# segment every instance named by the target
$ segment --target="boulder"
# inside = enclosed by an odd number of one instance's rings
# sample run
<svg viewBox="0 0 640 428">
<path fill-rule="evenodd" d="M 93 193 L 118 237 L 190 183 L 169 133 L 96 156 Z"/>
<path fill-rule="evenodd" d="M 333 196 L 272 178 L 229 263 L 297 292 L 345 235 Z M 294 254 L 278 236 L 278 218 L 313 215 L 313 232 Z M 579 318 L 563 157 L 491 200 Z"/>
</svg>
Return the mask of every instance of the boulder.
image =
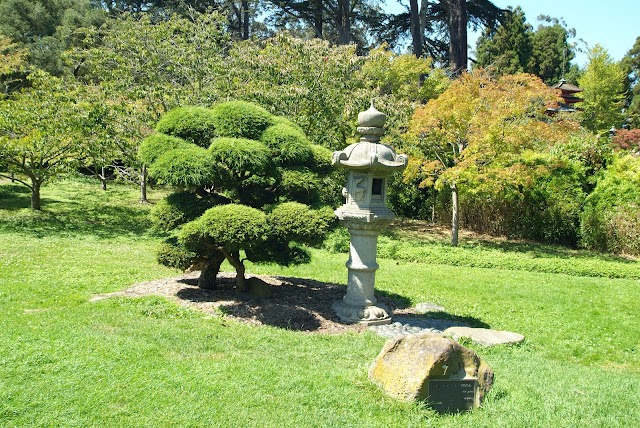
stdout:
<svg viewBox="0 0 640 428">
<path fill-rule="evenodd" d="M 247 287 L 247 292 L 252 296 L 258 298 L 271 298 L 273 293 L 272 286 L 261 279 L 257 277 L 250 277 L 246 279 Z"/>
<path fill-rule="evenodd" d="M 431 333 L 420 333 L 389 340 L 385 343 L 384 347 L 370 368 L 368 377 L 389 395 L 402 401 L 418 400 L 434 403 L 435 391 L 430 391 L 430 387 L 441 391 L 443 386 L 449 389 L 451 396 L 439 397 L 440 400 L 463 404 L 457 405 L 444 403 L 440 408 L 434 406 L 437 410 L 454 411 L 468 410 L 477 407 L 492 384 L 494 375 L 492 370 L 474 351 L 459 344 L 450 338 Z"/>
</svg>

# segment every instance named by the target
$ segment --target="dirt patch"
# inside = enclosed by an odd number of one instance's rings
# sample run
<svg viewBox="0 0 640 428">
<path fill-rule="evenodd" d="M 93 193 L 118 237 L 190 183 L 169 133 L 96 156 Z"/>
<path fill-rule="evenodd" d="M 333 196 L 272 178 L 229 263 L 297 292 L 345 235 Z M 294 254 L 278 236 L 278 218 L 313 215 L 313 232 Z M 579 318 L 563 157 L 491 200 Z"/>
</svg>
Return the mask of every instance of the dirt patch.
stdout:
<svg viewBox="0 0 640 428">
<path fill-rule="evenodd" d="M 255 325 L 269 325 L 286 329 L 317 333 L 336 334 L 348 331 L 365 331 L 367 326 L 346 324 L 338 319 L 331 307 L 334 302 L 342 299 L 346 291 L 344 286 L 307 279 L 260 275 L 254 275 L 271 285 L 273 292 L 273 297 L 266 299 L 253 298 L 249 295 L 238 295 L 234 289 L 235 273 L 219 273 L 218 278 L 218 290 L 204 290 L 197 287 L 197 279 L 200 272 L 190 272 L 179 276 L 136 284 L 124 291 L 94 296 L 91 301 L 112 297 L 139 297 L 149 295 L 160 295 L 176 301 L 180 304 L 211 314 L 228 317 L 243 322 Z M 397 314 L 412 314 L 413 310 L 393 299 L 378 296 L 380 301 L 390 307 Z"/>
</svg>

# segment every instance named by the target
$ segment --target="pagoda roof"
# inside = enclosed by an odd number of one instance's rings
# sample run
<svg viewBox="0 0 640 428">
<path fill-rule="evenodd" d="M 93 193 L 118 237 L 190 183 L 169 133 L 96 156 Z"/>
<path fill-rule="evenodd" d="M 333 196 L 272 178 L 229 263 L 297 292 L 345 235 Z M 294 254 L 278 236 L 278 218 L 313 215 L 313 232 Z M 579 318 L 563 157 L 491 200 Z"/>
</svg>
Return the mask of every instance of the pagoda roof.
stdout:
<svg viewBox="0 0 640 428">
<path fill-rule="evenodd" d="M 563 95 L 562 97 L 563 101 L 569 104 L 571 104 L 583 101 L 583 99 L 581 98 L 569 95 Z"/>
<path fill-rule="evenodd" d="M 550 115 L 552 115 L 556 113 L 572 113 L 578 111 L 582 111 L 582 109 L 574 107 L 570 105 L 562 103 L 557 103 L 557 107 L 555 108 L 550 107 L 546 109 L 546 113 Z"/>
<path fill-rule="evenodd" d="M 574 93 L 581 92 L 584 90 L 572 84 L 565 82 L 567 81 L 563 79 L 555 86 L 554 87 L 555 89 L 559 89 L 563 92 L 568 93 Z"/>
</svg>

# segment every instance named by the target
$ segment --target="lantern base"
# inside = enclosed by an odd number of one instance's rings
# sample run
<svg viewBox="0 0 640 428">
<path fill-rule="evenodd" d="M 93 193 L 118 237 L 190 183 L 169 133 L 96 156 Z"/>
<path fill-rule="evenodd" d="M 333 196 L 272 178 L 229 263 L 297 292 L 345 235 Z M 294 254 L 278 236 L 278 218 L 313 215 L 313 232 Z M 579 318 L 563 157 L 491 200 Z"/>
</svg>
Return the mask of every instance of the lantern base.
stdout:
<svg viewBox="0 0 640 428">
<path fill-rule="evenodd" d="M 376 305 L 360 306 L 353 306 L 346 304 L 341 300 L 335 302 L 332 306 L 332 308 L 343 322 L 351 324 L 378 325 L 390 324 L 392 320 L 390 315 L 390 311 L 385 305 L 378 303 Z"/>
</svg>

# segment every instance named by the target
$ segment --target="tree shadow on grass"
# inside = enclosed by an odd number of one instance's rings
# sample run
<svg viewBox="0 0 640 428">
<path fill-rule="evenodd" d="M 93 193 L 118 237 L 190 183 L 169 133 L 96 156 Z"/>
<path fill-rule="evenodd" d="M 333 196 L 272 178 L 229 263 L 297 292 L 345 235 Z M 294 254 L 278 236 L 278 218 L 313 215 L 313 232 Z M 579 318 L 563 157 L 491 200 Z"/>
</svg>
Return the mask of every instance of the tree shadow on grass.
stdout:
<svg viewBox="0 0 640 428">
<path fill-rule="evenodd" d="M 34 210 L 30 209 L 29 191 L 24 186 L 12 185 L 1 185 L 0 190 L 0 230 L 5 232 L 14 233 L 39 237 L 61 235 L 67 236 L 94 236 L 100 238 L 112 238 L 120 236 L 139 236 L 148 233 L 149 226 L 146 215 L 147 211 L 138 205 L 111 204 L 106 200 L 102 203 L 82 203 L 74 201 L 51 199 L 46 197 L 41 199 L 42 210 Z"/>
<path fill-rule="evenodd" d="M 490 325 L 478 318 L 469 316 L 461 316 L 452 314 L 445 312 L 433 312 L 425 314 L 409 313 L 397 314 L 395 319 L 405 324 L 409 324 L 425 328 L 434 328 L 442 331 L 450 327 L 456 327 L 458 326 L 490 329 Z"/>
<path fill-rule="evenodd" d="M 30 206 L 30 190 L 25 186 L 18 184 L 3 184 L 0 188 L 0 209 L 13 211 L 31 207 Z"/>
<path fill-rule="evenodd" d="M 368 326 L 348 324 L 340 320 L 332 308 L 333 303 L 342 300 L 347 289 L 344 285 L 329 283 L 303 278 L 261 275 L 260 278 L 271 286 L 273 294 L 271 298 L 261 299 L 245 294 L 237 294 L 234 288 L 236 275 L 229 273 L 221 273 L 218 277 L 218 288 L 214 290 L 204 290 L 197 287 L 197 278 L 184 278 L 176 280 L 181 285 L 175 295 L 187 305 L 208 312 L 218 311 L 246 323 L 257 325 L 267 325 L 288 330 L 318 333 L 341 333 L 347 331 L 364 331 Z M 397 294 L 377 290 L 376 295 L 379 301 L 391 309 L 394 319 L 403 323 L 424 328 L 434 328 L 441 330 L 454 326 L 463 326 L 489 328 L 488 324 L 477 318 L 453 315 L 445 312 L 435 312 L 424 314 L 417 314 L 409 299 Z"/>
<path fill-rule="evenodd" d="M 218 290 L 203 290 L 197 287 L 197 279 L 185 279 L 179 280 L 187 286 L 176 292 L 178 298 L 201 308 L 214 307 L 225 314 L 253 324 L 267 325 L 288 330 L 329 333 L 337 333 L 349 330 L 363 330 L 367 326 L 342 323 L 330 306 L 344 297 L 347 288 L 343 285 L 322 282 L 310 279 L 278 276 L 259 276 L 262 280 L 270 284 L 273 294 L 271 298 L 265 299 L 253 298 L 247 295 L 238 295 L 234 289 L 234 277 L 230 274 L 225 277 L 218 276 Z M 410 303 L 408 298 L 393 293 L 377 292 L 380 301 L 392 309 L 407 308 Z"/>
</svg>

